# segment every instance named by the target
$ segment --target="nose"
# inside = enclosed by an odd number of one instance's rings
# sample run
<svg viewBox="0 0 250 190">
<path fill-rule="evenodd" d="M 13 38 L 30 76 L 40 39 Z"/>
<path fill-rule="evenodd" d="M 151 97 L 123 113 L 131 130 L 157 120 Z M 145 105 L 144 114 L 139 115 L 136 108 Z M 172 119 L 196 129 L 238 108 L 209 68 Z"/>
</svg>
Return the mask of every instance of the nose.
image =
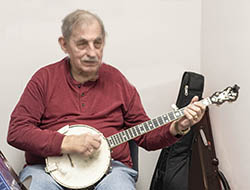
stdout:
<svg viewBox="0 0 250 190">
<path fill-rule="evenodd" d="M 89 43 L 89 45 L 87 49 L 87 55 L 90 57 L 96 57 L 96 49 L 93 43 L 91 43 L 93 42 Z"/>
</svg>

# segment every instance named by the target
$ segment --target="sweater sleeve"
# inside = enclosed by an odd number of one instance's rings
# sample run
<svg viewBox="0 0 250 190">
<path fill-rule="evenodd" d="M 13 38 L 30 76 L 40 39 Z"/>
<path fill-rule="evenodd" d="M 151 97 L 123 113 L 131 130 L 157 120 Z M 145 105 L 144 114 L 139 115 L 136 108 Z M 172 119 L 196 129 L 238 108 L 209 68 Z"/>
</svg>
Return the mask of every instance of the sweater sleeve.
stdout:
<svg viewBox="0 0 250 190">
<path fill-rule="evenodd" d="M 11 115 L 9 126 L 7 141 L 9 144 L 19 149 L 30 152 L 36 155 L 43 157 L 51 156 L 60 154 L 60 149 L 61 145 L 64 135 L 61 134 L 55 131 L 40 128 L 41 122 L 40 122 L 43 116 L 44 111 L 46 108 L 45 93 L 46 95 L 46 84 L 44 78 L 40 75 L 37 72 L 28 83 L 19 101 Z"/>
<path fill-rule="evenodd" d="M 168 123 L 168 124 L 153 130 L 145 134 L 134 139 L 138 145 L 142 147 L 147 150 L 155 150 L 163 148 L 167 146 L 169 146 L 174 143 L 179 139 L 171 135 L 169 128 L 171 123 Z M 129 103 L 127 111 L 125 115 L 125 123 L 127 127 L 131 127 L 137 125 L 146 121 L 150 120 L 145 111 L 141 102 L 140 97 L 138 93 L 134 87 L 134 92 Z"/>
</svg>

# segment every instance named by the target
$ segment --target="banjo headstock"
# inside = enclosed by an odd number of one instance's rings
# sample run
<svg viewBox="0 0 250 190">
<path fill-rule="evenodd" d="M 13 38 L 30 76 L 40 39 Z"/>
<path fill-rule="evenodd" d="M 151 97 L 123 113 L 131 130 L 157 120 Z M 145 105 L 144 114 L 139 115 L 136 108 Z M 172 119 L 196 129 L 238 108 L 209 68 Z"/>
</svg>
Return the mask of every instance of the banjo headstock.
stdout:
<svg viewBox="0 0 250 190">
<path fill-rule="evenodd" d="M 233 87 L 228 87 L 222 91 L 215 92 L 211 97 L 210 95 L 210 99 L 213 105 L 214 104 L 220 105 L 223 104 L 225 102 L 233 102 L 237 100 L 239 92 L 240 87 L 239 86 L 235 84 Z"/>
</svg>

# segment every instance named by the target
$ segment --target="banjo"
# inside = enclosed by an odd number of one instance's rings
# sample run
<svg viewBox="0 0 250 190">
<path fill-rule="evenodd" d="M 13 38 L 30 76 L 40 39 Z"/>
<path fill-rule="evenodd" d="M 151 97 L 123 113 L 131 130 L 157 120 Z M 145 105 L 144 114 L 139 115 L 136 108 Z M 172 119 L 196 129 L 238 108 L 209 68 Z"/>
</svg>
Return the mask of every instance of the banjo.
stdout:
<svg viewBox="0 0 250 190">
<path fill-rule="evenodd" d="M 84 157 L 78 154 L 64 154 L 61 156 L 50 156 L 45 159 L 46 164 L 45 171 L 51 175 L 53 179 L 61 185 L 67 188 L 72 189 L 87 189 L 92 186 L 100 180 L 109 172 L 111 159 L 111 154 L 110 150 L 115 147 L 121 144 L 169 123 L 178 119 L 184 116 L 184 108 L 181 108 L 162 115 L 120 132 L 105 138 L 101 132 L 92 127 L 85 125 L 80 124 L 68 126 L 70 125 L 67 125 L 57 131 L 61 133 L 67 135 L 73 135 L 87 133 L 100 134 L 101 140 L 101 145 L 98 150 L 88 157 Z M 235 85 L 232 87 L 228 87 L 222 91 L 216 92 L 211 96 L 201 100 L 200 102 L 207 106 L 213 104 L 221 105 L 225 102 L 231 102 L 235 101 L 238 97 L 239 86 Z"/>
</svg>

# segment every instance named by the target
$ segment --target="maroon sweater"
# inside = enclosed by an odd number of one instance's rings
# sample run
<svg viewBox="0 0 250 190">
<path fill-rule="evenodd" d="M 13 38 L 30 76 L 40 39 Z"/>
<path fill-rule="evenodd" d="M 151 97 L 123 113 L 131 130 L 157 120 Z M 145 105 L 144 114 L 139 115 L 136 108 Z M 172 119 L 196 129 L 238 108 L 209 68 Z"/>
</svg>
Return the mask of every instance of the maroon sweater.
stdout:
<svg viewBox="0 0 250 190">
<path fill-rule="evenodd" d="M 44 157 L 51 156 L 60 155 L 60 148 L 64 136 L 56 131 L 65 125 L 80 124 L 85 124 L 93 127 L 97 129 L 107 137 L 123 130 L 141 123 L 149 119 L 144 110 L 139 96 L 136 90 L 118 70 L 111 66 L 103 63 L 100 68 L 99 73 L 99 80 L 92 82 L 88 82 L 81 84 L 73 79 L 70 73 L 69 59 L 65 58 L 60 61 L 42 68 L 36 72 L 28 83 L 22 95 L 11 116 L 7 140 L 9 144 L 19 149 L 24 150 L 27 164 L 37 164 L 44 163 Z M 170 134 L 169 125 L 152 131 L 135 139 L 138 145 L 148 150 L 154 150 L 165 147 L 174 143 L 177 139 Z M 130 156 L 128 143 L 124 143 L 113 149 L 112 156 L 115 160 L 118 160 L 131 167 L 132 164 Z"/>
</svg>

